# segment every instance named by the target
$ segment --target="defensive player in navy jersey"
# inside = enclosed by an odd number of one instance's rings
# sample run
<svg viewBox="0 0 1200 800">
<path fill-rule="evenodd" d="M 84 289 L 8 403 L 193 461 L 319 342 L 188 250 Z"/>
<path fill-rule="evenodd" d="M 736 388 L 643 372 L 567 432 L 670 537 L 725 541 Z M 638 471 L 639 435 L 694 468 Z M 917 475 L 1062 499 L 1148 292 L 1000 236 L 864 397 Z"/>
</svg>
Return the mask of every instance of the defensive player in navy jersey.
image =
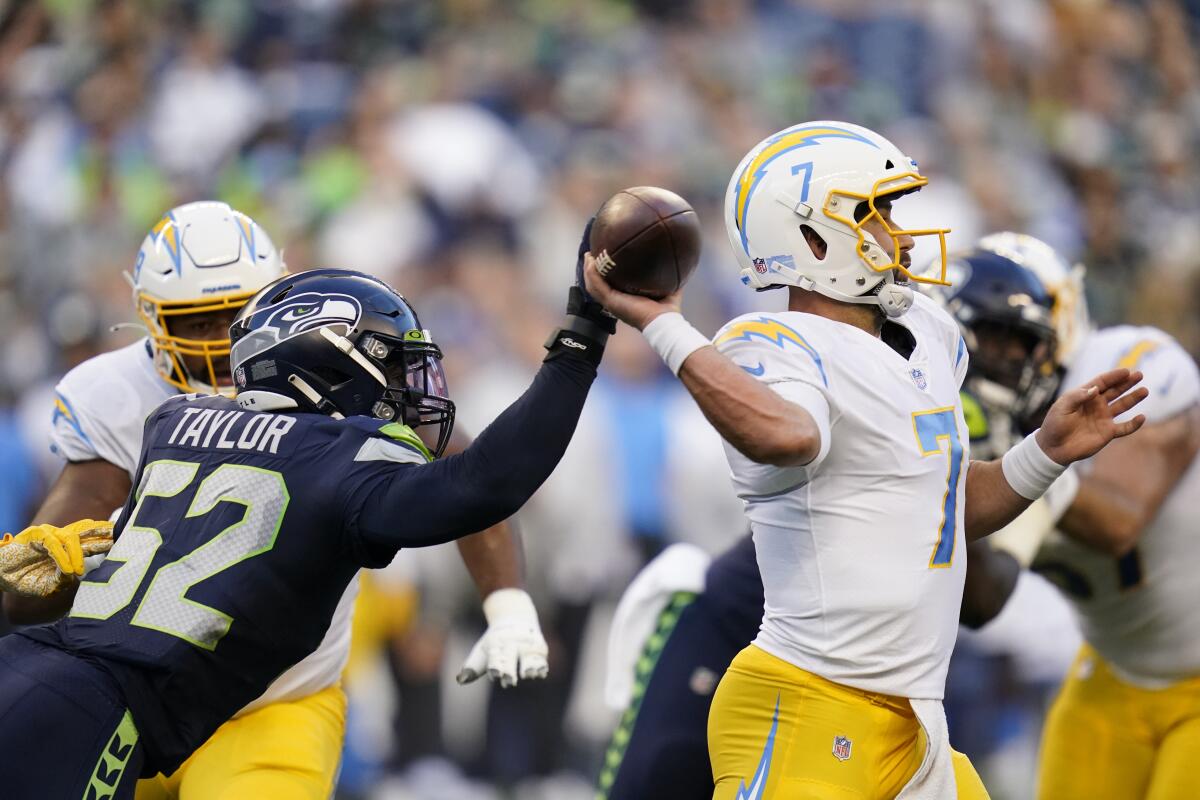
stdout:
<svg viewBox="0 0 1200 800">
<path fill-rule="evenodd" d="M 514 513 L 550 474 L 569 442 L 614 322 L 577 287 L 572 287 L 565 324 L 547 342 L 549 352 L 530 388 L 461 453 L 437 460 L 449 436 L 455 409 L 446 394 L 439 352 L 403 297 L 375 278 L 339 270 L 321 270 L 280 278 L 247 303 L 230 330 L 237 399 L 189 395 L 169 400 L 147 418 L 135 488 L 116 523 L 117 539 L 104 564 L 84 577 L 68 617 L 51 626 L 32 628 L 0 641 L 0 785 L 10 798 L 131 797 L 137 776 L 171 772 L 228 717 L 263 691 L 274 677 L 318 646 L 345 586 L 360 567 L 383 567 L 399 548 L 439 544 L 486 528 Z M 422 425 L 434 428 L 432 452 L 411 428 Z"/>
</svg>

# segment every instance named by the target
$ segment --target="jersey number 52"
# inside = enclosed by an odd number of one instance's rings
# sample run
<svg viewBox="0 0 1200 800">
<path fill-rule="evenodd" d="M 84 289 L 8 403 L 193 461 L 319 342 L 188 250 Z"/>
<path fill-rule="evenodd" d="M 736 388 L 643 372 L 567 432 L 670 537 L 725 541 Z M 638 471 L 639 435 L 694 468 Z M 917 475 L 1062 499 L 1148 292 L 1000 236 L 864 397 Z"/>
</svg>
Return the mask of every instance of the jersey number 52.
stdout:
<svg viewBox="0 0 1200 800">
<path fill-rule="evenodd" d="M 133 625 L 156 630 L 185 640 L 198 647 L 211 651 L 228 631 L 233 619 L 219 610 L 186 598 L 189 588 L 246 559 L 271 550 L 290 499 L 281 473 L 242 465 L 224 464 L 210 474 L 199 486 L 184 518 L 202 517 L 222 503 L 235 503 L 246 507 L 242 518 L 196 549 L 157 569 L 129 623 Z M 164 460 L 150 463 L 145 469 L 136 505 L 105 562 L 122 562 L 104 583 L 85 580 L 81 583 L 69 616 L 106 620 L 131 604 L 163 539 L 159 529 L 137 525 L 138 514 L 147 497 L 174 497 L 194 482 L 199 463 Z"/>
</svg>

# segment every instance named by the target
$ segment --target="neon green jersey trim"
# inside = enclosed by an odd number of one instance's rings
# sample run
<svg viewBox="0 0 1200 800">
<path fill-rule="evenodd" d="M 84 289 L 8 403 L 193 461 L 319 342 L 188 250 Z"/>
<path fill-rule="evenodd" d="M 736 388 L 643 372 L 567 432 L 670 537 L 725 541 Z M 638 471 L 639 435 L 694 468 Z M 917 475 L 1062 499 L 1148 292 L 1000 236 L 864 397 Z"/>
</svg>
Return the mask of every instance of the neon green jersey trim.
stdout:
<svg viewBox="0 0 1200 800">
<path fill-rule="evenodd" d="M 429 461 L 434 460 L 432 454 L 411 427 L 398 422 L 394 422 L 383 425 L 378 429 L 380 433 L 394 440 L 415 448 Z"/>
</svg>

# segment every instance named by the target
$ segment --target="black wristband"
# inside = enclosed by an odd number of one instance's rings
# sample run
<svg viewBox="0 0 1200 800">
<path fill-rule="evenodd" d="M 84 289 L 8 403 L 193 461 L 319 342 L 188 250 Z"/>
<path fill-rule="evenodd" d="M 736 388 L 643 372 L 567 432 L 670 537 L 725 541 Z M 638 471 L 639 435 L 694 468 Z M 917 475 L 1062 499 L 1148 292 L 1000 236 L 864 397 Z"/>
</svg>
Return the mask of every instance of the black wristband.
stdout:
<svg viewBox="0 0 1200 800">
<path fill-rule="evenodd" d="M 544 360 L 548 361 L 560 357 L 571 357 L 580 359 L 598 367 L 601 361 L 608 336 L 606 332 L 590 320 L 572 315 L 568 315 L 560 328 L 551 333 L 544 345 L 548 352 Z"/>
</svg>

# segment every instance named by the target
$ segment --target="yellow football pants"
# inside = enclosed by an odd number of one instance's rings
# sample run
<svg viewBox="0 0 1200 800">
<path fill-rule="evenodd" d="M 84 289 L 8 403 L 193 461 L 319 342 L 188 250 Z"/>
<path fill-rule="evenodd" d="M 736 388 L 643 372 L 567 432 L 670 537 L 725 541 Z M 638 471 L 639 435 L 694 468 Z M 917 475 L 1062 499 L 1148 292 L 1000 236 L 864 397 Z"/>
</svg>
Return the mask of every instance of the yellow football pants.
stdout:
<svg viewBox="0 0 1200 800">
<path fill-rule="evenodd" d="M 789 664 L 752 645 L 737 655 L 716 690 L 709 718 L 708 737 L 715 784 L 714 800 L 731 800 L 748 797 L 757 800 L 892 800 L 913 776 L 923 760 L 926 744 L 925 733 L 907 699 L 844 687 Z M 984 800 L 989 797 L 968 758 L 958 753 L 953 754 L 959 799 Z"/>
<path fill-rule="evenodd" d="M 1045 800 L 1194 800 L 1200 797 L 1200 678 L 1189 679 L 1160 690 L 1140 689 L 1119 679 L 1091 647 L 1084 644 L 1048 716 L 1043 735 L 1038 798 Z"/>
<path fill-rule="evenodd" d="M 275 703 L 226 722 L 173 774 L 139 781 L 135 800 L 326 800 L 331 796 L 340 759 L 346 721 L 346 698 L 340 686 L 334 686 L 295 701 Z"/>
</svg>

